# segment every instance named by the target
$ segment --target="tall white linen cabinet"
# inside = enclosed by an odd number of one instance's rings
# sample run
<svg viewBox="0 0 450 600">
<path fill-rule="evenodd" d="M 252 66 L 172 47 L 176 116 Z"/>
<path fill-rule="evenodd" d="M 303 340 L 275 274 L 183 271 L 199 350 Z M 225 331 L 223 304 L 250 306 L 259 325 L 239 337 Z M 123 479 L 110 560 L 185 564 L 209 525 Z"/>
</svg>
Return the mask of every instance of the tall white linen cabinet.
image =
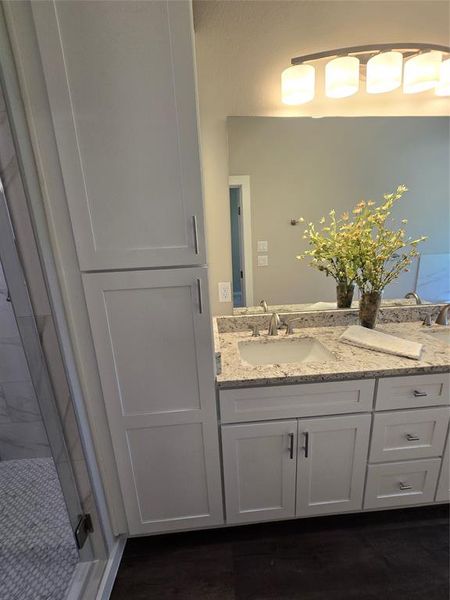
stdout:
<svg viewBox="0 0 450 600">
<path fill-rule="evenodd" d="M 183 0 L 145 2 L 32 2 L 32 9 L 74 237 L 127 520 L 130 535 L 215 525 L 223 522 L 210 312 L 209 307 L 198 134 L 195 70 L 191 3 Z"/>
</svg>

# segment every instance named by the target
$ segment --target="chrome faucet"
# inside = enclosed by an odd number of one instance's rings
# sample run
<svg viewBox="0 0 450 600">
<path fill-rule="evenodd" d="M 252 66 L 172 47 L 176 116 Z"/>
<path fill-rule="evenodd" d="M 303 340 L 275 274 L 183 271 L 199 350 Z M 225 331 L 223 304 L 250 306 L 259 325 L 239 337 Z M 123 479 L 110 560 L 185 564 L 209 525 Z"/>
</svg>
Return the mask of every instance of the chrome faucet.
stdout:
<svg viewBox="0 0 450 600">
<path fill-rule="evenodd" d="M 436 319 L 435 324 L 441 325 L 448 326 L 448 311 L 450 307 L 450 304 L 445 304 L 441 309 Z"/>
<path fill-rule="evenodd" d="M 269 336 L 277 336 L 278 334 L 278 330 L 281 326 L 281 320 L 279 316 L 275 311 L 271 316 L 269 324 L 268 333 Z"/>
<path fill-rule="evenodd" d="M 405 297 L 406 299 L 413 298 L 415 299 L 417 305 L 421 305 L 422 304 L 422 300 L 419 295 L 415 292 L 410 292 L 405 295 Z"/>
<path fill-rule="evenodd" d="M 267 313 L 268 311 L 268 307 L 267 302 L 263 299 L 260 301 L 260 305 L 263 309 L 264 313 Z"/>
</svg>

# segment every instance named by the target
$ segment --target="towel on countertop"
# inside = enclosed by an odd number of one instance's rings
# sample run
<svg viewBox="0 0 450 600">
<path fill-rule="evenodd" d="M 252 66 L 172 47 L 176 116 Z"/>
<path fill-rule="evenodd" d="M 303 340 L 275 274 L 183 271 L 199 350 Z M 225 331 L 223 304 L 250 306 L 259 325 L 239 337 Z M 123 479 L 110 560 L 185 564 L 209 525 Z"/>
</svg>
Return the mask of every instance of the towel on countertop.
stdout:
<svg viewBox="0 0 450 600">
<path fill-rule="evenodd" d="M 367 349 L 405 357 L 413 359 L 419 360 L 422 352 L 423 345 L 419 343 L 407 340 L 378 331 L 365 328 L 357 325 L 349 326 L 339 339 L 343 342 Z"/>
</svg>

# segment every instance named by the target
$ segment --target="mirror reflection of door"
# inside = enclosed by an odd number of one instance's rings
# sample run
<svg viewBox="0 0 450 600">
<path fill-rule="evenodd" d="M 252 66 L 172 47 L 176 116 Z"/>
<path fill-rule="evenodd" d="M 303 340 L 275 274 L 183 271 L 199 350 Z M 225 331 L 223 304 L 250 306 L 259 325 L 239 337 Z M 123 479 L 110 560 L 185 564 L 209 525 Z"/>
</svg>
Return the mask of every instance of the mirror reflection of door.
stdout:
<svg viewBox="0 0 450 600">
<path fill-rule="evenodd" d="M 232 274 L 233 296 L 233 307 L 242 307 L 246 305 L 244 279 L 244 251 L 243 246 L 241 194 L 241 187 L 230 187 L 229 193 L 230 197 L 230 219 L 231 233 L 232 255 Z"/>
</svg>

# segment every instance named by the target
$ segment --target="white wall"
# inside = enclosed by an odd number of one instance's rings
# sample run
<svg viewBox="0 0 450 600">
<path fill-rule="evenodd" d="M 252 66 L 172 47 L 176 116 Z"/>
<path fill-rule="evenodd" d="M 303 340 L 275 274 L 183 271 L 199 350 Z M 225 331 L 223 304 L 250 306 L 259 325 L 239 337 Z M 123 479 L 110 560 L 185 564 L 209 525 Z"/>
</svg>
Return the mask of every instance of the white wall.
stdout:
<svg viewBox="0 0 450 600">
<path fill-rule="evenodd" d="M 340 1 L 254 1 L 200 0 L 194 2 L 205 199 L 205 213 L 207 230 L 211 301 L 213 314 L 231 312 L 231 304 L 218 303 L 217 285 L 218 281 L 231 281 L 231 256 L 229 226 L 227 140 L 226 117 L 233 115 L 255 116 L 343 115 L 449 115 L 450 111 L 448 99 L 435 97 L 431 92 L 407 97 L 399 91 L 390 94 L 370 97 L 363 92 L 354 97 L 340 100 L 326 100 L 321 93 L 315 101 L 299 107 L 289 108 L 281 104 L 279 88 L 281 71 L 289 65 L 291 57 L 301 54 L 351 45 L 403 41 L 449 44 L 449 4 L 445 1 L 374 0 Z"/>
<path fill-rule="evenodd" d="M 424 254 L 449 253 L 450 193 L 449 187 L 450 135 L 448 117 L 387 117 L 310 119 L 304 118 L 234 117 L 228 120 L 230 174 L 235 175 L 249 175 L 251 189 L 254 299 L 264 298 L 269 304 L 302 303 L 335 299 L 335 281 L 309 267 L 308 260 L 298 261 L 295 257 L 306 249 L 308 243 L 302 239 L 304 226 L 291 227 L 290 220 L 301 216 L 316 223 L 334 207 L 338 215 L 352 209 L 360 199 L 382 200 L 382 194 L 394 191 L 399 184 L 406 184 L 409 190 L 393 212 L 399 226 L 402 218 L 408 218 L 407 232 L 414 237 L 426 235 L 430 238 L 419 247 Z M 256 263 L 256 240 L 267 240 L 269 245 L 269 266 L 259 268 Z M 415 287 L 414 276 L 405 273 L 394 291 L 402 296 Z M 385 297 L 391 297 L 387 288 Z"/>
</svg>

